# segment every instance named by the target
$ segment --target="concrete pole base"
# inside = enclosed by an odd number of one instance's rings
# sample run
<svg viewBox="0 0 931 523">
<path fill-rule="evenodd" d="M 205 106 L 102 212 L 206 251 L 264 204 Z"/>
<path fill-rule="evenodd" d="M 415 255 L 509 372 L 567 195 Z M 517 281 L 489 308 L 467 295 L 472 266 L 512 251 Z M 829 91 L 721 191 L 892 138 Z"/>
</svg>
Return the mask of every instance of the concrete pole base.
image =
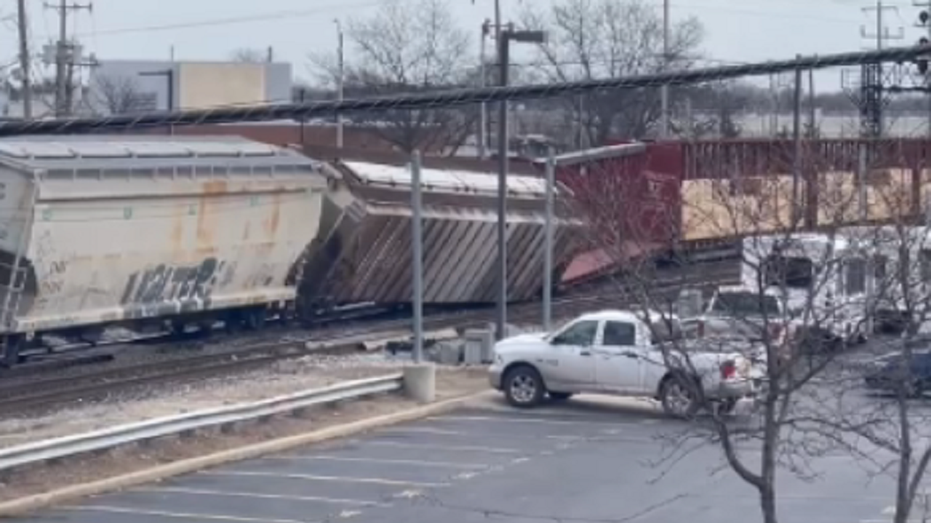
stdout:
<svg viewBox="0 0 931 523">
<path fill-rule="evenodd" d="M 435 383 L 435 366 L 431 363 L 423 363 L 406 366 L 403 371 L 404 392 L 406 396 L 420 403 L 429 403 L 435 401 L 435 392 L 436 388 Z"/>
</svg>

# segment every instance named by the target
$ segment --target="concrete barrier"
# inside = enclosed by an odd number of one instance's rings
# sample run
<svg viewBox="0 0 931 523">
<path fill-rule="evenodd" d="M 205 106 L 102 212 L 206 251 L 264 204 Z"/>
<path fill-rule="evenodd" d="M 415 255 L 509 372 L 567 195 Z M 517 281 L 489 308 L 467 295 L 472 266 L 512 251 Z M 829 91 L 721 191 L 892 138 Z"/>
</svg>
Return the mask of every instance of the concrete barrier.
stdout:
<svg viewBox="0 0 931 523">
<path fill-rule="evenodd" d="M 403 381 L 405 394 L 410 398 L 420 403 L 430 403 L 434 401 L 436 392 L 435 378 L 436 372 L 434 364 L 430 363 L 422 363 L 420 364 L 413 364 L 404 368 L 403 373 Z"/>
</svg>

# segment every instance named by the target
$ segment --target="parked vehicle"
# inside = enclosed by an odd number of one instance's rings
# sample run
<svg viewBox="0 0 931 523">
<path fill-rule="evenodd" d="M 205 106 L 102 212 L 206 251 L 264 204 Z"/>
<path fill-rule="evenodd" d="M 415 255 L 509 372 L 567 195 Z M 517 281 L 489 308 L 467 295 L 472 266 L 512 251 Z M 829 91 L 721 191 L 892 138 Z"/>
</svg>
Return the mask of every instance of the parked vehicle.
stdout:
<svg viewBox="0 0 931 523">
<path fill-rule="evenodd" d="M 925 391 L 931 391 L 931 349 L 914 350 L 907 359 L 903 353 L 893 354 L 876 360 L 864 370 L 864 381 L 867 388 L 876 391 L 888 392 L 897 394 L 901 391 L 908 397 L 917 397 L 923 395 Z"/>
<path fill-rule="evenodd" d="M 907 226 L 901 227 L 883 226 L 881 227 L 852 227 L 841 230 L 846 235 L 860 239 L 875 251 L 872 260 L 872 274 L 874 281 L 874 289 L 872 306 L 877 330 L 892 333 L 901 333 L 911 319 L 902 288 L 909 289 L 911 302 L 923 303 L 931 293 L 931 227 L 923 226 Z M 903 287 L 903 268 L 907 277 Z"/>
<path fill-rule="evenodd" d="M 580 316 L 554 332 L 521 335 L 500 341 L 495 347 L 495 360 L 489 370 L 490 383 L 495 389 L 503 391 L 510 404 L 525 408 L 539 405 L 547 395 L 554 400 L 564 400 L 578 393 L 599 393 L 628 396 L 652 397 L 659 400 L 667 413 L 682 417 L 694 416 L 703 405 L 702 397 L 715 403 L 719 410 L 731 411 L 741 398 L 754 399 L 759 385 L 751 360 L 738 352 L 712 350 L 713 346 L 705 347 L 701 340 L 683 340 L 678 318 L 653 312 L 642 316 L 630 311 L 607 310 Z M 682 350 L 677 352 L 671 344 L 680 344 Z"/>
<path fill-rule="evenodd" d="M 746 237 L 743 241 L 743 261 L 741 271 L 742 286 L 776 293 L 791 318 L 800 324 L 799 330 L 804 329 L 807 339 L 829 341 L 834 347 L 840 342 L 865 342 L 869 336 L 866 319 L 868 286 L 872 285 L 867 262 L 870 252 L 849 238 L 824 234 L 795 234 L 787 236 L 783 235 Z"/>
<path fill-rule="evenodd" d="M 773 290 L 767 290 L 761 293 L 752 288 L 741 286 L 723 286 L 716 289 L 699 314 L 681 319 L 682 330 L 687 337 L 717 340 L 721 343 L 725 340 L 743 345 L 741 352 L 745 354 L 753 354 L 757 362 L 765 362 L 766 341 L 780 349 L 780 359 L 787 359 L 790 355 L 788 350 L 796 325 L 788 316 L 778 294 Z"/>
<path fill-rule="evenodd" d="M 785 309 L 777 293 L 771 289 L 760 293 L 749 287 L 739 286 L 723 286 L 716 289 L 700 314 L 696 316 L 683 318 L 680 321 L 684 332 L 692 334 L 697 337 L 715 336 L 720 337 L 741 337 L 760 342 L 764 338 L 765 330 L 769 330 L 769 338 L 779 343 L 785 337 L 787 329 Z"/>
</svg>

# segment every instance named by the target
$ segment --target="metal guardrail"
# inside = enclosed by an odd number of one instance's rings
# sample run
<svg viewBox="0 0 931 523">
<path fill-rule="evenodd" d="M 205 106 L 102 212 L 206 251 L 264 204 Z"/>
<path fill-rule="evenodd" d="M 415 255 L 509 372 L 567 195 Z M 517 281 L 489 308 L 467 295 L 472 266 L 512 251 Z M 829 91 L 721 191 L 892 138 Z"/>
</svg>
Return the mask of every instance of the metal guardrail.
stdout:
<svg viewBox="0 0 931 523">
<path fill-rule="evenodd" d="M 364 396 L 401 390 L 403 386 L 403 374 L 397 374 L 351 381 L 313 390 L 227 407 L 209 409 L 181 415 L 159 418 L 86 433 L 40 441 L 23 445 L 0 449 L 0 471 L 80 454 L 111 449 L 123 445 L 161 437 L 185 433 L 201 429 L 219 427 L 229 424 L 260 419 L 265 417 L 332 402 L 359 398 Z"/>
</svg>

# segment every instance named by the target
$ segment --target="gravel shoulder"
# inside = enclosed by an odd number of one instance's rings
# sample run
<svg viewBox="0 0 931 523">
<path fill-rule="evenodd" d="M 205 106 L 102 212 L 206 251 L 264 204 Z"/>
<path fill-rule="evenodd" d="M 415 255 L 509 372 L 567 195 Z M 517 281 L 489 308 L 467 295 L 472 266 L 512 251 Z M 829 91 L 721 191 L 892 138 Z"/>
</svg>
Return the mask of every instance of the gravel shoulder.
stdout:
<svg viewBox="0 0 931 523">
<path fill-rule="evenodd" d="M 99 401 L 83 404 L 80 400 L 55 411 L 0 420 L 0 448 L 8 447 L 30 442 L 107 428 L 117 425 L 223 406 L 237 403 L 260 400 L 304 390 L 322 387 L 344 381 L 388 374 L 399 371 L 404 362 L 400 360 L 389 360 L 379 354 L 353 356 L 312 356 L 277 362 L 262 369 L 192 382 L 156 385 L 127 392 Z M 442 368 L 438 371 L 444 376 L 469 372 L 462 369 Z"/>
<path fill-rule="evenodd" d="M 186 438 L 170 437 L 116 449 L 112 452 L 79 456 L 44 465 L 16 470 L 0 477 L 0 502 L 142 470 L 159 465 L 350 422 L 409 409 L 417 404 L 396 393 L 369 399 L 313 408 L 301 417 L 280 416 L 266 422 L 245 424 L 230 433 L 209 430 Z M 184 390 L 152 391 L 142 397 L 117 399 L 84 408 L 78 407 L 39 418 L 3 421 L 0 425 L 7 441 L 30 441 L 144 419 L 244 401 L 261 399 L 347 380 L 386 374 L 399 369 L 401 363 L 367 364 L 363 361 L 347 362 L 344 357 L 337 360 L 306 358 L 302 360 L 279 363 L 268 369 L 186 386 Z M 487 390 L 487 380 L 484 368 L 437 367 L 437 400 L 449 399 Z"/>
</svg>

